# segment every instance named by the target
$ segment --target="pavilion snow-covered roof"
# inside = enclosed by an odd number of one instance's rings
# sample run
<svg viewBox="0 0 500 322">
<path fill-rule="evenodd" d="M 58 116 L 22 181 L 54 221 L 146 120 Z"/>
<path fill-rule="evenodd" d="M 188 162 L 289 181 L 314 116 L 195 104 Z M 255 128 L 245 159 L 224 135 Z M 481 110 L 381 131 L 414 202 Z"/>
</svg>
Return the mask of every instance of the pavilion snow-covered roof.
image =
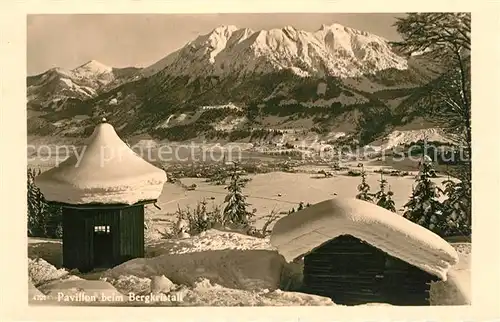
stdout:
<svg viewBox="0 0 500 322">
<path fill-rule="evenodd" d="M 412 222 L 397 214 L 371 203 L 353 198 L 334 198 L 311 206 L 282 218 L 276 222 L 271 235 L 271 243 L 287 261 L 292 261 L 306 255 L 331 240 L 342 235 L 350 235 L 366 242 L 392 256 L 400 259 L 408 263 L 442 279 L 446 281 L 449 268 L 458 263 L 458 255 L 455 249 L 439 236 L 425 228 Z"/>
<path fill-rule="evenodd" d="M 35 182 L 47 201 L 76 205 L 89 204 L 133 204 L 143 201 L 157 200 L 167 179 L 165 171 L 146 161 L 136 153 L 124 142 L 118 136 L 112 125 L 104 121 L 94 128 L 93 134 L 88 138 L 82 149 L 57 166 L 36 177 Z"/>
</svg>

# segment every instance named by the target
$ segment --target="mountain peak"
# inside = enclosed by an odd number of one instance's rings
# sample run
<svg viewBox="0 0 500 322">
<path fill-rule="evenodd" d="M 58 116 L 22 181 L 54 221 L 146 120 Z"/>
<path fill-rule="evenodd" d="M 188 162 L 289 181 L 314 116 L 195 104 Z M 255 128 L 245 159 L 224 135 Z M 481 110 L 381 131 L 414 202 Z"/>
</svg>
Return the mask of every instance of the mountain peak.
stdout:
<svg viewBox="0 0 500 322">
<path fill-rule="evenodd" d="M 199 36 L 177 52 L 174 59 L 163 60 L 161 68 L 168 75 L 187 75 L 191 77 L 213 75 L 221 76 L 230 74 L 243 75 L 256 73 L 261 74 L 279 70 L 288 69 L 299 75 L 327 75 L 339 77 L 354 77 L 390 68 L 407 69 L 407 61 L 395 53 L 385 39 L 376 35 L 344 26 L 337 23 L 328 24 L 323 24 L 319 31 L 313 32 L 299 30 L 289 25 L 268 30 L 253 31 L 249 29 L 240 29 L 233 25 L 223 25 L 216 28 L 210 33 Z"/>
<path fill-rule="evenodd" d="M 211 33 L 228 34 L 230 34 L 239 29 L 237 26 L 233 25 L 222 25 L 213 29 Z"/>
<path fill-rule="evenodd" d="M 108 73 L 112 71 L 112 67 L 110 67 L 101 63 L 96 60 L 91 60 L 85 63 L 86 64 L 81 65 L 73 70 L 75 72 L 81 72 L 83 71 L 98 74 Z"/>
<path fill-rule="evenodd" d="M 319 30 L 334 29 L 342 29 L 346 28 L 346 27 L 338 23 L 333 23 L 329 24 L 322 24 Z"/>
</svg>

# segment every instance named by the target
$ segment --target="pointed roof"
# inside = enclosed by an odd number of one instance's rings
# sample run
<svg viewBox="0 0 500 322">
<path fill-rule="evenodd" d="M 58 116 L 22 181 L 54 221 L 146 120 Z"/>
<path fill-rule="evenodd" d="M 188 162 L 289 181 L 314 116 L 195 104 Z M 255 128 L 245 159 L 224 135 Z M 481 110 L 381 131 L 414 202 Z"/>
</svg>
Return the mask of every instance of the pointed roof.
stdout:
<svg viewBox="0 0 500 322">
<path fill-rule="evenodd" d="M 59 165 L 47 171 L 36 177 L 35 182 L 45 197 L 49 201 L 78 205 L 87 204 L 132 204 L 142 201 L 158 199 L 167 178 L 165 171 L 152 165 L 130 149 L 128 145 L 119 138 L 112 125 L 108 123 L 103 118 L 103 122 L 98 125 L 81 150 L 76 153 Z"/>
<path fill-rule="evenodd" d="M 408 220 L 397 214 L 371 203 L 353 198 L 334 198 L 311 206 L 287 216 L 277 221 L 274 227 L 269 241 L 288 262 L 304 256 L 333 239 L 342 235 L 350 235 L 368 243 L 388 254 L 404 261 L 444 280 L 447 280 L 447 273 L 450 267 L 458 263 L 458 255 L 454 248 L 439 236 L 423 227 Z"/>
</svg>

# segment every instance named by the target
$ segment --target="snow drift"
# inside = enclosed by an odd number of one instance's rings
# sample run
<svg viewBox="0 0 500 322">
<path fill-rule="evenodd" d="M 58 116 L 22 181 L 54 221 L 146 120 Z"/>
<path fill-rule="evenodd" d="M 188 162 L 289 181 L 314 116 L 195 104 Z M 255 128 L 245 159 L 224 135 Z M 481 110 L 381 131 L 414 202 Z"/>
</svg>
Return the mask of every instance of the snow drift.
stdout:
<svg viewBox="0 0 500 322">
<path fill-rule="evenodd" d="M 40 257 L 35 259 L 28 259 L 28 273 L 30 281 L 35 286 L 39 285 L 55 280 L 63 278 L 68 276 L 69 272 L 64 269 L 58 269 Z"/>
<path fill-rule="evenodd" d="M 31 299 L 38 297 L 43 295 L 43 293 L 36 288 L 31 280 L 29 280 L 28 283 L 28 297 Z"/>
<path fill-rule="evenodd" d="M 459 263 L 450 269 L 448 273 L 448 281 L 442 281 L 431 283 L 430 294 L 429 292 L 431 305 L 471 305 L 472 298 L 471 285 L 471 265 L 470 261 L 471 253 L 471 243 L 456 243 L 452 246 L 457 250 L 459 257 Z"/>
<path fill-rule="evenodd" d="M 271 244 L 289 261 L 299 258 L 332 239 L 342 235 L 351 235 L 372 245 L 389 254 L 440 278 L 445 281 L 449 268 L 458 263 L 458 255 L 453 247 L 437 235 L 426 229 L 396 214 L 376 205 L 358 199 L 336 198 L 318 203 L 283 218 L 276 222 L 271 235 Z"/>
<path fill-rule="evenodd" d="M 48 297 L 48 300 L 56 300 L 59 302 L 96 302 L 103 298 L 119 298 L 123 295 L 117 291 L 110 283 L 98 280 L 88 280 L 77 278 L 67 280 L 57 281 L 40 286 L 38 289 Z"/>
<path fill-rule="evenodd" d="M 205 278 L 219 285 L 230 288 L 246 290 L 275 289 L 279 287 L 282 268 L 284 264 L 282 258 L 277 252 L 262 250 L 234 250 L 226 249 L 184 254 L 168 254 L 152 258 L 141 258 L 131 260 L 107 271 L 103 276 L 115 278 L 124 275 L 133 275 L 137 277 L 149 277 L 159 275 L 166 275 L 173 283 L 193 286 L 201 278 Z"/>
</svg>

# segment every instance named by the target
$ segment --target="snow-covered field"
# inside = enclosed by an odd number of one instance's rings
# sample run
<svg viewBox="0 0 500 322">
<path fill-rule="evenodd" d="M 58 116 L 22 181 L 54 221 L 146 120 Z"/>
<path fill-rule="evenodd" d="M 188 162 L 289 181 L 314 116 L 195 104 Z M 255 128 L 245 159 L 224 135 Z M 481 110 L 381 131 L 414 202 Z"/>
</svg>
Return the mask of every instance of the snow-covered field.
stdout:
<svg viewBox="0 0 500 322">
<path fill-rule="evenodd" d="M 274 172 L 249 176 L 253 179 L 245 187 L 244 192 L 248 197 L 247 201 L 251 204 L 250 208 L 257 209 L 256 216 L 257 220 L 256 226 L 260 227 L 264 222 L 258 219 L 266 216 L 272 211 L 287 211 L 298 206 L 300 202 L 312 204 L 335 197 L 354 197 L 357 193 L 357 187 L 360 182 L 360 177 L 351 177 L 341 174 L 326 178 L 322 178 L 316 174 L 308 173 L 295 173 Z M 210 205 L 221 205 L 227 192 L 223 186 L 218 186 L 208 183 L 202 178 L 186 178 L 181 181 L 186 185 L 197 184 L 196 190 L 187 191 L 180 186 L 166 183 L 157 204 L 162 209 L 160 210 L 151 205 L 147 207 L 147 212 L 151 218 L 157 221 L 167 220 L 179 208 L 193 207 L 198 202 L 205 199 Z M 400 209 L 407 201 L 411 194 L 414 176 L 398 177 L 384 176 L 390 188 L 394 193 L 394 198 L 396 209 Z M 377 191 L 380 178 L 380 174 L 368 172 L 367 181 L 373 191 Z M 435 178 L 434 181 L 440 185 L 446 178 Z"/>
<path fill-rule="evenodd" d="M 346 171 L 338 172 L 333 171 L 325 166 L 305 165 L 294 168 L 299 173 L 274 172 L 248 176 L 252 179 L 244 189 L 251 207 L 256 209 L 257 226 L 263 225 L 263 221 L 258 219 L 268 215 L 271 211 L 286 212 L 293 208 L 297 208 L 300 202 L 313 204 L 336 196 L 341 197 L 352 197 L 356 195 L 360 177 L 352 177 L 344 175 Z M 221 205 L 227 192 L 223 186 L 218 186 L 205 182 L 205 178 L 182 178 L 182 182 L 186 187 L 196 183 L 197 188 L 189 192 L 180 185 L 169 183 L 165 184 L 157 203 L 161 210 L 151 205 L 146 208 L 150 218 L 160 222 L 170 219 L 178 208 L 194 207 L 199 201 L 206 200 L 211 205 Z M 396 209 L 400 209 L 406 202 L 411 194 L 414 176 L 396 177 L 385 175 L 384 179 L 388 180 L 388 186 L 394 193 L 393 199 L 396 205 Z M 373 192 L 378 189 L 380 174 L 373 172 L 386 167 L 379 165 L 370 165 L 370 162 L 364 162 L 367 173 L 367 181 Z M 54 166 L 57 161 L 52 158 L 37 158 L 30 162 L 30 166 L 36 167 L 45 170 Z M 325 178 L 317 172 L 321 170 L 325 170 L 334 173 L 332 177 Z M 357 162 L 351 162 L 344 165 L 356 170 Z M 434 182 L 440 184 L 447 178 L 434 178 Z M 61 160 L 65 159 L 62 155 Z"/>
<path fill-rule="evenodd" d="M 108 270 L 92 272 L 84 275 L 58 268 L 46 261 L 54 261 L 61 256 L 61 242 L 56 240 L 29 239 L 29 298 L 31 304 L 86 305 L 120 305 L 137 306 L 141 305 L 168 306 L 273 306 L 336 305 L 328 298 L 286 290 L 286 285 L 292 285 L 293 289 L 297 289 L 301 282 L 300 266 L 292 267 L 274 250 L 267 239 L 252 237 L 233 232 L 210 230 L 198 236 L 184 239 L 156 240 L 146 244 L 147 258 L 134 259 Z M 431 304 L 435 305 L 468 304 L 470 297 L 470 244 L 461 243 L 453 245 L 459 251 L 460 263 L 451 271 L 449 281 L 433 284 L 431 288 Z"/>
</svg>

